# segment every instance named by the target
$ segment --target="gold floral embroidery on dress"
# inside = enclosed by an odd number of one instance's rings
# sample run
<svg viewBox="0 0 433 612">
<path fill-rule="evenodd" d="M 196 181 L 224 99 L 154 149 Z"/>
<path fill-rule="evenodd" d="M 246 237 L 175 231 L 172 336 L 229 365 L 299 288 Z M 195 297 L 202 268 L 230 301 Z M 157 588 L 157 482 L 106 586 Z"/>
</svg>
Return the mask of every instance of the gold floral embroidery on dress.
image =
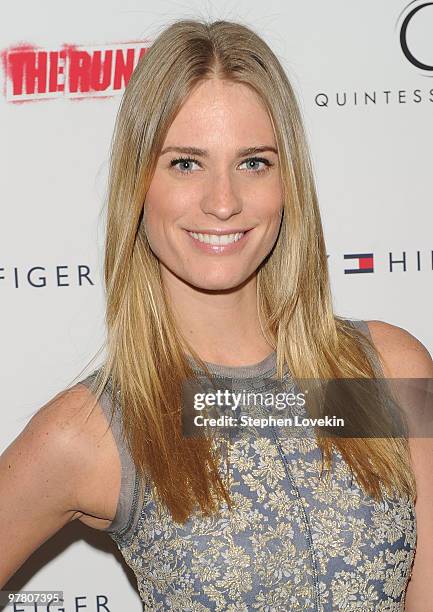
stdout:
<svg viewBox="0 0 433 612">
<path fill-rule="evenodd" d="M 176 524 L 166 510 L 157 504 L 153 488 L 149 482 L 139 522 L 133 534 L 126 541 L 112 536 L 135 575 L 145 610 L 206 611 L 327 611 L 396 611 L 404 609 L 404 594 L 413 561 L 416 537 L 416 527 L 413 503 L 408 499 L 386 497 L 380 503 L 365 495 L 351 475 L 341 456 L 335 452 L 335 466 L 330 481 L 320 479 L 320 453 L 314 438 L 280 437 L 275 429 L 265 436 L 252 428 L 233 439 L 230 450 L 230 472 L 235 509 L 230 513 L 224 503 L 219 516 L 205 518 L 197 513 L 183 526 Z M 221 471 L 225 471 L 225 463 L 221 458 Z"/>
</svg>

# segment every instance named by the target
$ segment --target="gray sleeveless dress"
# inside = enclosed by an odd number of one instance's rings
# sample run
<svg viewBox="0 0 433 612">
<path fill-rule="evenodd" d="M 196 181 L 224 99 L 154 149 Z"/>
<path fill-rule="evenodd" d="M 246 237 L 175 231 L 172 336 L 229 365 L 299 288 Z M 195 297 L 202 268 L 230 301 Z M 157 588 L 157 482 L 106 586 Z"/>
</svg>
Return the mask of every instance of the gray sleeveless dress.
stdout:
<svg viewBox="0 0 433 612">
<path fill-rule="evenodd" d="M 112 429 L 119 451 L 122 468 L 121 489 L 115 518 L 106 530 L 135 574 L 139 592 L 145 610 L 261 612 L 282 611 L 404 611 L 405 590 L 410 574 L 416 545 L 416 522 L 413 502 L 406 498 L 386 496 L 380 503 L 366 495 L 351 476 L 346 464 L 337 451 L 330 483 L 319 478 L 320 451 L 313 437 L 283 436 L 277 427 L 271 428 L 269 435 L 258 435 L 254 428 L 233 440 L 230 449 L 231 496 L 235 507 L 231 512 L 222 503 L 220 516 L 206 518 L 194 514 L 183 527 L 174 522 L 166 509 L 156 503 L 151 482 L 141 482 L 123 440 L 120 408 L 118 404 Z M 259 390 L 275 372 L 275 352 L 255 366 L 243 367 L 209 366 L 214 375 L 229 378 L 240 385 Z M 109 394 L 105 390 L 99 402 L 108 419 L 110 412 Z M 364 321 L 350 321 L 364 333 L 370 334 Z M 98 371 L 80 382 L 88 386 Z"/>
</svg>

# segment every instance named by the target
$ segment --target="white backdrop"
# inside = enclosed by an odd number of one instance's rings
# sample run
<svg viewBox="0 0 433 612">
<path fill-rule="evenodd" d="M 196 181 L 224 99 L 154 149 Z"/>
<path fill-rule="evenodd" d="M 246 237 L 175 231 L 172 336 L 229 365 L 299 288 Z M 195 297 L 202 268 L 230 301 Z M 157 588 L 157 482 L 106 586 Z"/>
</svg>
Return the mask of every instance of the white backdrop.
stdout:
<svg viewBox="0 0 433 612">
<path fill-rule="evenodd" d="M 0 316 L 2 396 L 0 448 L 5 448 L 39 407 L 68 384 L 94 355 L 104 340 L 102 270 L 104 227 L 103 207 L 105 195 L 109 144 L 124 84 L 115 82 L 117 72 L 108 73 L 102 91 L 89 91 L 85 58 L 96 59 L 101 51 L 119 51 L 134 61 L 170 20 L 187 17 L 238 20 L 254 28 L 269 44 L 286 68 L 301 104 L 311 148 L 325 232 L 336 312 L 347 317 L 384 320 L 407 329 L 433 351 L 432 301 L 433 295 L 433 212 L 431 194 L 433 83 L 433 2 L 394 0 L 351 2 L 340 0 L 283 0 L 220 2 L 145 2 L 137 0 L 45 1 L 15 0 L 2 7 L 0 23 L 1 78 L 0 99 L 1 135 Z M 79 524 L 67 526 L 42 546 L 6 586 L 11 589 L 64 590 L 67 611 L 80 610 L 140 611 L 141 607 L 132 576 L 109 537 Z M 70 48 L 87 52 L 75 67 L 61 59 Z M 362 267 L 372 270 L 362 273 L 344 272 Z M 46 81 L 43 77 L 44 57 L 47 61 Z M 78 92 L 68 91 L 77 84 Z"/>
</svg>

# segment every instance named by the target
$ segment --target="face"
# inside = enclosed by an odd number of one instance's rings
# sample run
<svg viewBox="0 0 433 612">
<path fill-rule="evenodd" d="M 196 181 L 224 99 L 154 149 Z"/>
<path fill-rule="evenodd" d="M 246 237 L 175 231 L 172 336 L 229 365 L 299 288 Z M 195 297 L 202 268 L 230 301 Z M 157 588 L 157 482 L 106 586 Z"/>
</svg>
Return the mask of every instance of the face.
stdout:
<svg viewBox="0 0 433 612">
<path fill-rule="evenodd" d="M 271 123 L 265 108 L 256 94 L 248 86 L 215 79 L 201 82 L 185 102 L 168 131 L 144 205 L 145 228 L 150 247 L 159 260 L 164 284 L 173 286 L 181 282 L 202 290 L 224 290 L 233 289 L 254 278 L 258 267 L 271 250 L 277 238 L 282 215 L 282 192 L 279 172 L 277 146 Z"/>
</svg>

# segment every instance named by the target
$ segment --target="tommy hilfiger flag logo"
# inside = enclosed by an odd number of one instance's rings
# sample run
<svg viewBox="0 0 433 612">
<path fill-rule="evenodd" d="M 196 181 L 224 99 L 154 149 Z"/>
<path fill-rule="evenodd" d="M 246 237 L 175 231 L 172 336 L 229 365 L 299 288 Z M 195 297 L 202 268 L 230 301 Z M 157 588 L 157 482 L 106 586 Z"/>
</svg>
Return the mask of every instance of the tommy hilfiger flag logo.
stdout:
<svg viewBox="0 0 433 612">
<path fill-rule="evenodd" d="M 374 272 L 374 254 L 372 253 L 363 254 L 344 254 L 344 259 L 349 259 L 358 260 L 353 263 L 357 266 L 350 268 L 344 270 L 344 274 L 365 273 L 370 273 Z"/>
</svg>

